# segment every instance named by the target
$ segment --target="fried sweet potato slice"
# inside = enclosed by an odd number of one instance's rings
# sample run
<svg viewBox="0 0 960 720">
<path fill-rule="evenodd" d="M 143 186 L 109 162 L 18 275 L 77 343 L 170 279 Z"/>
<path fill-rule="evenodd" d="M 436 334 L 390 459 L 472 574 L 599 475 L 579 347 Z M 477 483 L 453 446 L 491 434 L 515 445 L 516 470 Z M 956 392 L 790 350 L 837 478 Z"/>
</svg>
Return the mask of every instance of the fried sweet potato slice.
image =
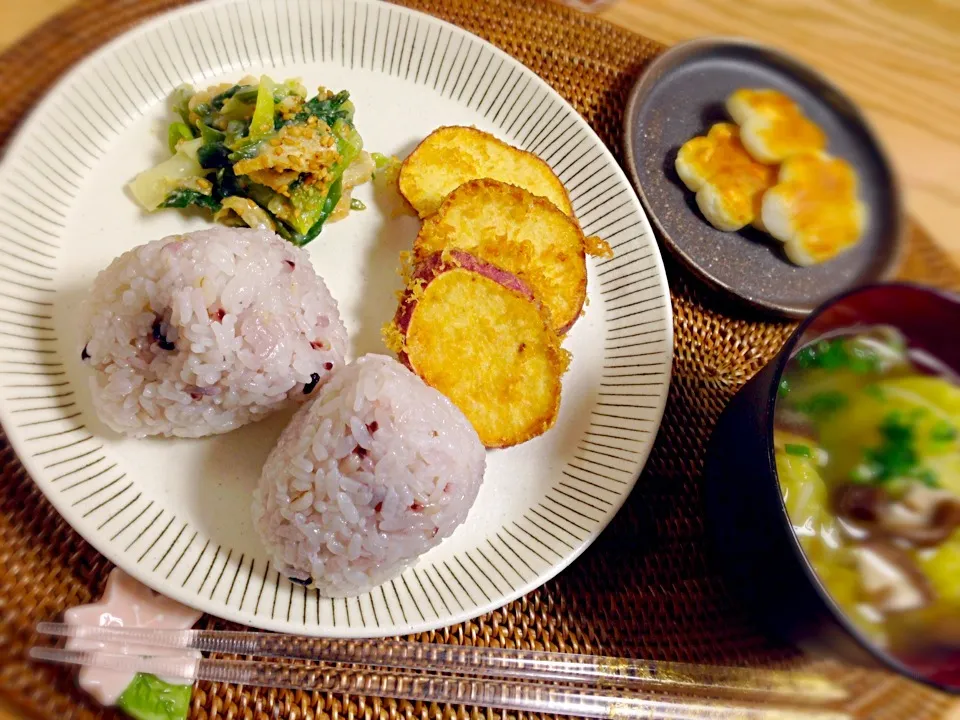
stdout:
<svg viewBox="0 0 960 720">
<path fill-rule="evenodd" d="M 560 407 L 561 377 L 570 359 L 547 320 L 547 315 L 526 286 L 513 275 L 464 252 L 455 250 L 433 255 L 416 266 L 393 323 L 385 329 L 386 340 L 401 360 L 427 383 L 447 396 L 469 418 L 485 447 L 498 448 L 519 444 L 543 433 L 554 425 Z"/>
<path fill-rule="evenodd" d="M 570 217 L 575 217 L 567 191 L 547 163 L 534 154 L 512 147 L 489 134 L 471 127 L 448 126 L 439 128 L 425 138 L 403 163 L 398 180 L 399 190 L 423 219 L 437 210 L 445 197 L 462 184 L 474 179 L 489 178 L 519 186 L 538 196 L 545 198 Z"/>
<path fill-rule="evenodd" d="M 421 259 L 446 249 L 460 249 L 515 275 L 527 285 L 550 312 L 552 325 L 558 334 L 566 333 L 580 315 L 586 297 L 587 279 L 584 236 L 579 226 L 550 202 L 518 187 L 490 179 L 481 179 L 465 183 L 448 195 L 437 212 L 425 220 L 414 245 L 415 257 Z"/>
</svg>

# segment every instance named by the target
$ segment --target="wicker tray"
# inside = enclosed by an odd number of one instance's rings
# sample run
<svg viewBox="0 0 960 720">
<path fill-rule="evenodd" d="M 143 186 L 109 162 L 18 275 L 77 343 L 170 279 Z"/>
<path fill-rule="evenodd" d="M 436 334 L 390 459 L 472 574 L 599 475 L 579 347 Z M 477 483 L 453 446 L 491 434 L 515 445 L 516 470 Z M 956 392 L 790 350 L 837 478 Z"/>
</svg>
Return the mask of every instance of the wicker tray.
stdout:
<svg viewBox="0 0 960 720">
<path fill-rule="evenodd" d="M 794 325 L 752 315 L 713 296 L 668 260 L 676 334 L 675 372 L 666 415 L 647 469 L 625 507 L 599 540 L 568 570 L 532 594 L 475 621 L 419 636 L 423 641 L 530 647 L 745 665 L 809 663 L 792 650 L 761 636 L 713 563 L 704 529 L 701 472 L 705 445 L 718 414 L 735 391 L 775 353 Z M 67 607 L 89 601 L 101 592 L 110 565 L 63 522 L 26 475 L 4 438 L 0 435 L 0 695 L 32 718 L 114 717 L 75 689 L 71 673 L 25 660 L 35 622 L 59 616 Z M 531 0 L 402 0 L 402 4 L 432 13 L 488 39 L 533 69 L 578 109 L 619 158 L 621 122 L 626 93 L 646 62 L 661 49 L 657 44 L 565 8 Z M 179 4 L 176 0 L 83 0 L 0 56 L 0 83 L 8 99 L 0 108 L 0 145 L 4 142 L 32 104 L 75 61 L 145 17 Z M 200 683 L 193 694 L 192 718 L 411 718 L 494 717 L 497 713 L 382 700 Z M 833 665 L 830 672 L 854 691 L 850 710 L 872 718 L 941 718 L 951 699 L 892 676 Z M 960 288 L 960 273 L 918 228 L 913 227 L 901 277 L 944 287 Z M 205 618 L 211 628 L 228 624 Z"/>
</svg>

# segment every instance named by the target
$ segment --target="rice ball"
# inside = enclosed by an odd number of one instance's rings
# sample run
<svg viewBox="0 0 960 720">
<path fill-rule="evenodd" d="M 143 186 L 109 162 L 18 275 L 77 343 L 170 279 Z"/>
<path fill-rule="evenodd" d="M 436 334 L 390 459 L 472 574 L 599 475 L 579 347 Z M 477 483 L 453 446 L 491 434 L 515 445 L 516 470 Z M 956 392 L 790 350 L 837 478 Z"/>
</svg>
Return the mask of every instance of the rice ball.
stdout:
<svg viewBox="0 0 960 720">
<path fill-rule="evenodd" d="M 297 412 L 265 464 L 253 502 L 254 523 L 277 569 L 295 582 L 316 587 L 326 597 L 340 597 L 360 594 L 399 574 L 417 558 L 452 533 L 463 522 L 478 493 L 485 467 L 485 451 L 471 423 L 448 399 L 392 358 L 368 354 L 334 375 L 312 403 Z"/>
<path fill-rule="evenodd" d="M 219 227 L 161 239 L 127 251 L 97 276 L 86 305 L 81 360 L 95 371 L 89 383 L 98 416 L 115 431 L 136 437 L 152 435 L 199 437 L 231 431 L 288 405 L 309 398 L 344 362 L 347 336 L 336 303 L 305 252 L 267 230 Z"/>
</svg>

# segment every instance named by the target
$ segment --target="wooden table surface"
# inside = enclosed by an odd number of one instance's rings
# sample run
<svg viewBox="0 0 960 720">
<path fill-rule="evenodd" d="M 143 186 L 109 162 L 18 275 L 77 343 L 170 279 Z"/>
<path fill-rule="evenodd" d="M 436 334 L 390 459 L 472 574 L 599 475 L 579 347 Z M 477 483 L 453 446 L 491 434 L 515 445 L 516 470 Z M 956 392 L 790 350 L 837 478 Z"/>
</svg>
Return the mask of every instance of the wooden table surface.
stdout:
<svg viewBox="0 0 960 720">
<path fill-rule="evenodd" d="M 668 44 L 703 35 L 741 35 L 780 47 L 823 72 L 850 95 L 865 111 L 889 151 L 906 192 L 908 210 L 958 262 L 960 259 L 960 182 L 953 182 L 952 173 L 960 174 L 960 2 L 952 0 L 738 0 L 622 0 L 601 13 L 607 20 Z"/>
<path fill-rule="evenodd" d="M 862 106 L 890 152 L 905 187 L 909 210 L 960 263 L 960 176 L 960 137 L 960 3 L 955 0 L 738 0 L 620 0 L 600 13 L 609 21 L 668 44 L 702 35 L 737 35 L 757 39 L 789 51 L 826 74 Z M 73 0 L 0 0 L 0 52 L 50 17 L 71 5 Z M 15 717 L 0 706 L 0 720 Z"/>
<path fill-rule="evenodd" d="M 739 0 L 620 0 L 600 13 L 605 19 L 667 44 L 702 35 L 741 35 L 779 46 L 824 72 L 863 107 L 890 152 L 905 187 L 909 211 L 959 263 L 960 254 L 960 178 L 955 182 L 952 174 L 960 172 L 960 0 Z M 73 0 L 0 0 L 0 51 L 56 13 L 72 4 Z"/>
</svg>

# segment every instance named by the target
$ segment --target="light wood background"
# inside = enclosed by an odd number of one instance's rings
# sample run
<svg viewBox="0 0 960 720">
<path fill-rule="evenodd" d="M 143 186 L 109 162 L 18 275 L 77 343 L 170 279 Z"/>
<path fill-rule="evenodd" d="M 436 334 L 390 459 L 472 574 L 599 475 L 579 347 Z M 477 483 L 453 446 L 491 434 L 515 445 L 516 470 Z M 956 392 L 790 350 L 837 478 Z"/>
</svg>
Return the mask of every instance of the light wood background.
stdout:
<svg viewBox="0 0 960 720">
<path fill-rule="evenodd" d="M 667 44 L 702 35 L 735 35 L 753 38 L 783 48 L 825 73 L 863 107 L 892 156 L 906 190 L 908 209 L 960 263 L 960 0 L 722 0 L 620 0 L 601 12 L 600 17 Z M 0 0 L 0 52 L 50 17 L 71 5 L 73 0 Z M 0 705 L 0 720 L 17 716 Z"/>
<path fill-rule="evenodd" d="M 667 44 L 702 35 L 741 35 L 777 45 L 824 72 L 863 107 L 889 151 L 905 187 L 909 211 L 959 263 L 960 259 L 960 0 L 722 0 L 620 0 L 599 13 L 605 19 Z M 74 0 L 0 0 L 0 51 L 56 13 L 71 5 Z"/>
<path fill-rule="evenodd" d="M 956 259 L 960 261 L 960 0 L 714 0 L 622 0 L 600 13 L 608 20 L 668 44 L 703 35 L 741 35 L 781 47 L 825 73 L 864 109 L 891 155 L 905 188 L 909 211 Z"/>
</svg>

